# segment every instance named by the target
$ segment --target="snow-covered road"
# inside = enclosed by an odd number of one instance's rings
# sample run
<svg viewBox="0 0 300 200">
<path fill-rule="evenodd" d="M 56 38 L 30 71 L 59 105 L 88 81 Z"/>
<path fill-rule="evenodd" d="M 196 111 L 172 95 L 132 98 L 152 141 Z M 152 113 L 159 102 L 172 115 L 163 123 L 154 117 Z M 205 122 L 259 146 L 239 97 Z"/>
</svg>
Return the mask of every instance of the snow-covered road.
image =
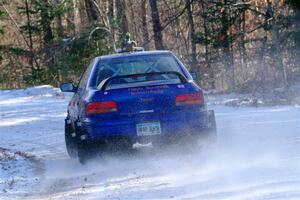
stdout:
<svg viewBox="0 0 300 200">
<path fill-rule="evenodd" d="M 207 149 L 197 149 L 193 152 L 182 152 L 172 149 L 161 152 L 154 151 L 150 148 L 142 150 L 132 157 L 109 156 L 101 159 L 95 160 L 85 166 L 80 165 L 77 161 L 69 159 L 66 153 L 64 145 L 63 124 L 68 98 L 49 86 L 21 91 L 0 91 L 0 199 L 231 199 L 300 199 L 300 108 L 296 106 L 267 107 L 249 108 L 244 107 L 236 108 L 220 106 L 211 106 L 216 111 L 218 130 L 219 135 L 217 144 Z"/>
</svg>

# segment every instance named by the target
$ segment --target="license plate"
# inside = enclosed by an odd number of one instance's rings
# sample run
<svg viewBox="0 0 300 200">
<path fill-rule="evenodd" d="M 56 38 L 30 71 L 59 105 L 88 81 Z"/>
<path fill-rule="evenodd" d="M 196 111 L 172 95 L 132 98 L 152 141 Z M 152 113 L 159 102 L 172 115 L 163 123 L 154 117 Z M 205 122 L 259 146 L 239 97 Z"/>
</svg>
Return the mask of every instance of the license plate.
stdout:
<svg viewBox="0 0 300 200">
<path fill-rule="evenodd" d="M 145 136 L 156 135 L 161 134 L 161 129 L 160 122 L 148 122 L 146 123 L 140 123 L 136 124 L 137 131 L 137 135 L 140 136 Z"/>
</svg>

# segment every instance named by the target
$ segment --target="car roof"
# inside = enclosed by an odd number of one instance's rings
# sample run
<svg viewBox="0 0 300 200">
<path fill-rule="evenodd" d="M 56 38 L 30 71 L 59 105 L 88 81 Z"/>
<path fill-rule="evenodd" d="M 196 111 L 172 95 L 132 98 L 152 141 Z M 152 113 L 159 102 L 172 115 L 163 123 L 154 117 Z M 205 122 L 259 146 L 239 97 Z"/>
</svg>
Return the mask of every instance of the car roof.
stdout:
<svg viewBox="0 0 300 200">
<path fill-rule="evenodd" d="M 114 54 L 101 56 L 97 57 L 97 58 L 101 60 L 117 58 L 122 58 L 134 56 L 140 56 L 149 55 L 166 54 L 172 54 L 172 52 L 168 50 L 156 50 L 154 51 L 138 51 L 126 52 Z"/>
</svg>

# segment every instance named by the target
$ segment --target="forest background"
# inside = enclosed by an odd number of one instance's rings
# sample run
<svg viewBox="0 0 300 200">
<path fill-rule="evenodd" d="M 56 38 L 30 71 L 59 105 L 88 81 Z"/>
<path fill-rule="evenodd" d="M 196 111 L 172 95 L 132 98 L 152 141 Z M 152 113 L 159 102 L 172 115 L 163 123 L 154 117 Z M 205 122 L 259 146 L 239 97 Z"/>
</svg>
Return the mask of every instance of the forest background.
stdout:
<svg viewBox="0 0 300 200">
<path fill-rule="evenodd" d="M 166 49 L 173 51 L 190 69 L 198 74 L 198 81 L 204 89 L 222 92 L 243 92 L 264 91 L 276 88 L 288 88 L 300 79 L 300 0 L 294 0 L 0 0 L 0 89 L 22 88 L 35 85 L 47 84 L 57 86 L 62 82 L 71 81 L 76 82 L 92 58 L 100 55 L 113 53 L 115 49 L 119 47 L 124 36 L 128 31 L 136 42 L 147 50 Z"/>
</svg>

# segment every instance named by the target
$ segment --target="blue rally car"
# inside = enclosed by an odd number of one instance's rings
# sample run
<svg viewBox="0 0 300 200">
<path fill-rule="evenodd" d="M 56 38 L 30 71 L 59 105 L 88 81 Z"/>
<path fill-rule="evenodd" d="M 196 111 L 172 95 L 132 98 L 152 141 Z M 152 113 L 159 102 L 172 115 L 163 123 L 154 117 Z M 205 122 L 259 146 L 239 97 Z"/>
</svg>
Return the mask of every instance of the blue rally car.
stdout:
<svg viewBox="0 0 300 200">
<path fill-rule="evenodd" d="M 154 147 L 176 142 L 184 138 L 200 139 L 214 138 L 216 134 L 216 125 L 214 112 L 207 110 L 201 88 L 196 84 L 191 75 L 178 58 L 171 51 L 132 51 L 97 57 L 93 59 L 82 76 L 77 86 L 70 83 L 63 83 L 60 88 L 64 92 L 75 92 L 68 106 L 65 122 L 65 138 L 67 150 L 70 157 L 78 157 L 80 162 L 84 163 L 92 154 L 101 152 L 105 148 L 128 150 L 137 142 L 151 141 Z"/>
</svg>

